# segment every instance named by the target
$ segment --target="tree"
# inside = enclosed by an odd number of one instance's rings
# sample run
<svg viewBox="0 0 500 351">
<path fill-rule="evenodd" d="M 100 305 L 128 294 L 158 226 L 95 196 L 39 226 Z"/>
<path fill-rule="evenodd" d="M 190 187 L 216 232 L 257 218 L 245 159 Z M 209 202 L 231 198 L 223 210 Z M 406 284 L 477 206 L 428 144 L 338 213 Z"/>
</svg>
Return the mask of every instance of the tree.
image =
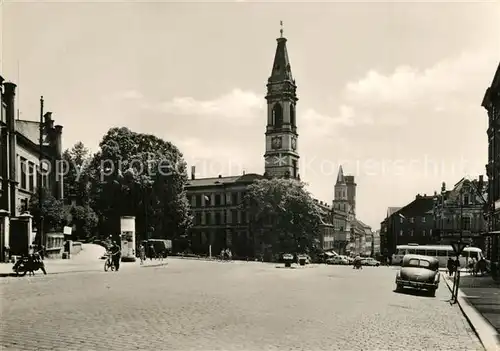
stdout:
<svg viewBox="0 0 500 351">
<path fill-rule="evenodd" d="M 119 216 L 131 215 L 136 217 L 136 228 L 138 236 L 138 240 L 152 237 L 173 239 L 186 233 L 190 227 L 192 219 L 189 213 L 189 206 L 184 187 L 187 181 L 186 165 L 178 148 L 169 142 L 163 140 L 152 135 L 135 133 L 126 128 L 111 128 L 103 138 L 100 144 L 100 150 L 95 154 L 90 166 L 91 192 L 92 205 L 100 219 L 100 232 L 106 235 L 119 233 Z"/>
<path fill-rule="evenodd" d="M 76 240 L 84 238 L 88 238 L 93 236 L 97 227 L 98 222 L 98 218 L 96 214 L 92 208 L 87 205 L 83 206 L 79 205 L 70 206 L 69 212 L 71 215 L 71 221 L 73 225 L 74 232 L 73 233 L 73 239 Z"/>
<path fill-rule="evenodd" d="M 63 172 L 64 176 L 64 180 L 63 184 L 65 197 L 76 201 L 77 204 L 87 204 L 89 201 L 89 169 L 91 158 L 90 151 L 86 148 L 82 142 L 77 142 L 72 148 L 64 151 L 63 155 L 64 167 Z"/>
<path fill-rule="evenodd" d="M 28 209 L 30 213 L 34 218 L 35 223 L 39 223 L 40 215 L 43 216 L 43 232 L 45 233 L 56 230 L 61 231 L 63 227 L 69 223 L 71 219 L 68 211 L 68 207 L 64 205 L 63 201 L 57 199 L 45 189 L 42 189 L 42 207 L 39 206 L 39 194 L 38 190 L 29 200 Z"/>
<path fill-rule="evenodd" d="M 324 214 L 305 187 L 304 183 L 291 179 L 263 179 L 257 181 L 248 187 L 246 192 L 244 206 L 250 217 L 250 224 L 253 234 L 257 236 L 262 246 L 272 247 L 272 253 L 277 254 L 281 252 L 309 252 L 315 250 L 318 244 L 319 229 Z"/>
</svg>

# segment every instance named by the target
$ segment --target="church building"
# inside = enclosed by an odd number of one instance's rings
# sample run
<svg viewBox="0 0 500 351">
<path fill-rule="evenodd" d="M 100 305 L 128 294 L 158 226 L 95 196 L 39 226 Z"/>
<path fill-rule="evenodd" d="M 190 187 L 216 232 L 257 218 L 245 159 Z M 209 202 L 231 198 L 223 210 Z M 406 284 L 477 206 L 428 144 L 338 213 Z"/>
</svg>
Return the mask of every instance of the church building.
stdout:
<svg viewBox="0 0 500 351">
<path fill-rule="evenodd" d="M 264 174 L 245 174 L 237 176 L 225 176 L 219 175 L 212 178 L 197 178 L 193 167 L 191 177 L 186 186 L 187 193 L 194 219 L 194 223 L 190 235 L 191 248 L 195 254 L 207 254 L 211 248 L 213 255 L 219 254 L 220 250 L 227 247 L 231 247 L 234 258 L 254 257 L 255 253 L 261 251 L 261 243 L 256 241 L 252 234 L 248 224 L 248 215 L 238 207 L 244 197 L 246 188 L 258 179 L 282 177 L 300 180 L 299 169 L 298 137 L 296 121 L 296 106 L 298 99 L 296 91 L 297 86 L 293 77 L 286 45 L 287 41 L 281 28 L 274 59 L 271 74 L 267 82 L 267 120 L 265 134 Z M 333 225 L 327 223 L 330 213 L 327 214 L 321 232 L 333 237 Z M 331 240 L 320 240 L 327 245 L 331 246 Z"/>
</svg>

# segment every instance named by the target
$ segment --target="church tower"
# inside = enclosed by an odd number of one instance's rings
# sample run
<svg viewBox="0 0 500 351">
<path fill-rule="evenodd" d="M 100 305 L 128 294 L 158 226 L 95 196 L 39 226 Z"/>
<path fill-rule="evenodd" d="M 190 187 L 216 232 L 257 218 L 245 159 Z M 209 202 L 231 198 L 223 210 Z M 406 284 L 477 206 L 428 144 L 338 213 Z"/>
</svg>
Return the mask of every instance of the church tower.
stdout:
<svg viewBox="0 0 500 351">
<path fill-rule="evenodd" d="M 300 179 L 298 161 L 299 157 L 297 143 L 298 136 L 296 122 L 296 103 L 298 100 L 296 93 L 296 85 L 292 75 L 291 68 L 286 45 L 287 39 L 283 37 L 283 30 L 282 27 L 280 31 L 281 35 L 277 40 L 277 47 L 274 59 L 271 75 L 268 80 L 266 100 L 267 100 L 267 116 L 265 159 L 265 176 L 270 177 L 280 177 Z"/>
<path fill-rule="evenodd" d="M 334 188 L 335 188 L 334 198 L 333 203 L 333 208 L 347 213 L 351 212 L 351 208 L 348 197 L 348 185 L 344 176 L 342 166 L 340 165 L 336 183 Z"/>
</svg>

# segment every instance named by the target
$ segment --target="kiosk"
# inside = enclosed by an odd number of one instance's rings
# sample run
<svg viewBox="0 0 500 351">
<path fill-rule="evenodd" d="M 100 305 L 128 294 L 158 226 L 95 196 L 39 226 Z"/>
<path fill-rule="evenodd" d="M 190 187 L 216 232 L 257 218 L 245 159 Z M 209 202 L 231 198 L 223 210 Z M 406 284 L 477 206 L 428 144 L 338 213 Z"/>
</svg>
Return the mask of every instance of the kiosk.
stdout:
<svg viewBox="0 0 500 351">
<path fill-rule="evenodd" d="M 127 262 L 136 262 L 135 249 L 136 245 L 135 228 L 135 216 L 122 216 L 120 219 L 120 231 L 121 251 L 122 255 L 121 257 L 122 261 Z"/>
</svg>

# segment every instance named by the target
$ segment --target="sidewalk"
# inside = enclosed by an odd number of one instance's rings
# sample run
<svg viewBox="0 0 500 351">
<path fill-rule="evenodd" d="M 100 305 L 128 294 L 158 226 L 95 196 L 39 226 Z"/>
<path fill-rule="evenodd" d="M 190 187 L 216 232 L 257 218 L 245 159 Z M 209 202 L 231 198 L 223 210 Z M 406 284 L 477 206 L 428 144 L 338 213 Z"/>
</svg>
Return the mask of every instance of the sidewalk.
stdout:
<svg viewBox="0 0 500 351">
<path fill-rule="evenodd" d="M 82 262 L 77 260 L 67 259 L 64 260 L 60 259 L 46 259 L 44 261 L 47 274 L 77 273 L 86 272 L 100 272 L 104 271 L 104 264 L 105 260 L 99 260 Z M 121 268 L 127 270 L 131 268 L 143 268 L 164 266 L 168 264 L 168 260 L 162 261 L 150 261 L 146 262 L 142 265 L 140 265 L 139 261 L 133 262 L 121 262 Z M 16 275 L 12 270 L 13 264 L 9 263 L 0 263 L 0 277 L 15 277 Z M 34 273 L 37 275 L 43 275 L 43 273 L 39 270 Z"/>
<path fill-rule="evenodd" d="M 500 283 L 494 281 L 490 276 L 480 277 L 482 276 L 461 275 L 460 280 L 460 287 L 457 300 L 461 310 L 470 323 L 487 351 L 500 351 Z M 453 285 L 453 279 L 448 276 L 445 272 L 442 276 L 451 292 Z"/>
</svg>

